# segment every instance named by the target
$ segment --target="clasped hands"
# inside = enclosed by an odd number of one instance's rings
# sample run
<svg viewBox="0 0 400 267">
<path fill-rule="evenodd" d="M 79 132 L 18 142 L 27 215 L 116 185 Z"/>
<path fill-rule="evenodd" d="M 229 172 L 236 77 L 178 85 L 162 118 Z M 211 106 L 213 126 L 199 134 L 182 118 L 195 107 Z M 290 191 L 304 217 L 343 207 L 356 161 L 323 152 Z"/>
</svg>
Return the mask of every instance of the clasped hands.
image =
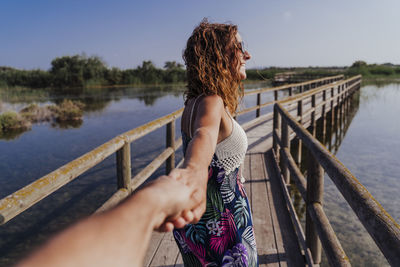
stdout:
<svg viewBox="0 0 400 267">
<path fill-rule="evenodd" d="M 171 231 L 175 228 L 181 228 L 190 223 L 197 223 L 205 211 L 206 205 L 206 193 L 208 177 L 207 169 L 203 170 L 197 170 L 190 168 L 178 168 L 172 170 L 168 176 L 161 176 L 154 181 L 150 186 L 153 190 L 152 194 L 156 196 L 161 213 L 159 219 L 154 225 L 154 229 L 158 231 L 165 232 Z"/>
</svg>

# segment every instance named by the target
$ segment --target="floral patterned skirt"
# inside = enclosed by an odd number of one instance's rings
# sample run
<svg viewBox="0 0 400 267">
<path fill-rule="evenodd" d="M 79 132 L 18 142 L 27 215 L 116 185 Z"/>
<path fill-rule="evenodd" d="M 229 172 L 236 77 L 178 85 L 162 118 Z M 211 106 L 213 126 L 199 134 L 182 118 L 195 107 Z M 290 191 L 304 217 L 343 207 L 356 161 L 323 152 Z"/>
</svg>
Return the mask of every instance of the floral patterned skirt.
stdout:
<svg viewBox="0 0 400 267">
<path fill-rule="evenodd" d="M 239 168 L 225 175 L 225 170 L 218 164 L 212 164 L 209 168 L 209 178 L 207 188 L 207 201 L 205 213 L 197 224 L 188 224 L 182 229 L 174 230 L 174 236 L 180 250 L 185 266 L 258 266 L 256 245 L 252 220 L 249 203 L 242 183 L 240 181 L 239 172 Z M 213 162 L 218 161 L 214 154 Z"/>
</svg>

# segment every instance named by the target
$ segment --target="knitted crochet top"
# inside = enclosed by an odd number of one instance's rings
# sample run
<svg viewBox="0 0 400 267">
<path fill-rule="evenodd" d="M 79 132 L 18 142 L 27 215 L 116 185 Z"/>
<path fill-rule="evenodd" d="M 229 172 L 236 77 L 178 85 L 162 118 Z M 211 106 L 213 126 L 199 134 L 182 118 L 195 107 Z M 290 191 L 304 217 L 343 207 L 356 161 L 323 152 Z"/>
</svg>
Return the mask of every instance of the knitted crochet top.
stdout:
<svg viewBox="0 0 400 267">
<path fill-rule="evenodd" d="M 231 117 L 232 123 L 232 131 L 230 135 L 222 141 L 217 144 L 216 148 L 215 153 L 218 159 L 217 161 L 214 160 L 210 163 L 214 166 L 223 167 L 227 175 L 243 164 L 248 145 L 246 133 L 238 123 Z M 243 176 L 241 176 L 241 183 L 245 182 Z"/>
<path fill-rule="evenodd" d="M 215 155 L 217 156 L 217 160 L 213 157 L 211 165 L 221 167 L 225 170 L 226 175 L 230 174 L 233 171 L 238 168 L 243 164 L 248 145 L 247 136 L 245 132 L 241 126 L 231 116 L 228 111 L 226 111 L 231 119 L 232 123 L 232 131 L 230 135 L 216 145 Z M 196 104 L 198 98 L 196 98 L 191 111 L 190 118 L 190 128 L 191 130 L 192 119 L 194 107 Z M 245 180 L 242 175 L 242 167 L 240 170 L 241 179 L 240 179 L 243 184 Z"/>
</svg>

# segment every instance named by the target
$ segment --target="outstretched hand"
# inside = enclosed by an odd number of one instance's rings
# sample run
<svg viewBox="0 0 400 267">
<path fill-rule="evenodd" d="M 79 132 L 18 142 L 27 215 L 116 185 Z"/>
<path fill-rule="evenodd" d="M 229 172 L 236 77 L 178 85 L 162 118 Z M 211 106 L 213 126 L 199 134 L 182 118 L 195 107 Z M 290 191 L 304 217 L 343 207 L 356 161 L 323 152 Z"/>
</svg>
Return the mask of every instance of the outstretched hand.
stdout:
<svg viewBox="0 0 400 267">
<path fill-rule="evenodd" d="M 166 218 L 163 223 L 156 227 L 156 230 L 164 232 L 171 231 L 175 228 L 181 228 L 190 223 L 197 223 L 200 219 L 205 210 L 206 204 L 207 172 L 208 171 L 199 171 L 189 168 L 182 169 L 179 168 L 172 170 L 168 176 L 162 176 L 155 182 L 164 187 L 163 194 L 166 194 L 166 203 L 168 207 L 165 207 L 164 210 L 167 211 Z"/>
</svg>

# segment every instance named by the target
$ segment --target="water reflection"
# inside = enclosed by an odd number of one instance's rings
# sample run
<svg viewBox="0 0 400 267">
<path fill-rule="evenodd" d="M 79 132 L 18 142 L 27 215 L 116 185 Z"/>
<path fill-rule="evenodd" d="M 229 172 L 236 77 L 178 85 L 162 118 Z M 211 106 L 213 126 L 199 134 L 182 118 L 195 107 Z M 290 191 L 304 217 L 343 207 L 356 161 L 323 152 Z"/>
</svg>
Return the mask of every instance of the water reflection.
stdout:
<svg viewBox="0 0 400 267">
<path fill-rule="evenodd" d="M 51 125 L 53 128 L 64 129 L 78 128 L 82 126 L 83 122 L 82 118 L 77 120 L 65 121 L 55 121 L 51 123 Z"/>
<path fill-rule="evenodd" d="M 0 100 L 1 98 L 0 112 L 5 111 L 6 108 L 13 108 L 17 111 L 22 104 L 37 103 L 41 103 L 45 104 L 50 102 L 57 103 L 65 99 L 69 99 L 73 100 L 78 99 L 84 103 L 87 107 L 86 111 L 96 111 L 104 109 L 110 101 L 117 101 L 123 98 L 129 98 L 138 99 L 144 102 L 148 106 L 154 105 L 157 99 L 168 93 L 181 94 L 184 90 L 184 86 L 170 86 L 134 87 L 127 87 L 93 88 L 55 89 L 34 89 L 36 90 L 22 88 L 20 89 L 0 89 Z"/>
<path fill-rule="evenodd" d="M 84 113 L 101 112 L 113 101 L 119 101 L 124 98 L 137 99 L 145 104 L 145 106 L 154 106 L 157 100 L 166 94 L 181 95 L 184 89 L 180 86 L 155 86 L 153 87 L 146 87 L 134 88 L 130 87 L 114 88 L 94 88 L 90 89 L 84 88 L 80 88 L 64 90 L 52 90 L 4 89 L 0 89 L 0 97 L 2 100 L 0 107 L 0 111 L 13 110 L 17 112 L 32 103 L 40 103 L 44 106 L 52 103 L 56 105 L 62 103 L 65 99 L 74 100 L 78 100 L 84 104 Z M 83 124 L 83 120 L 59 121 L 53 120 L 50 125 L 55 128 L 61 129 L 80 128 Z M 12 129 L 5 131 L 0 131 L 0 139 L 7 140 L 12 140 L 18 138 L 26 131 L 31 130 L 29 128 L 25 129 Z"/>
<path fill-rule="evenodd" d="M 16 129 L 8 131 L 2 132 L 0 132 L 0 139 L 6 140 L 8 141 L 16 139 L 19 137 L 24 133 L 31 130 L 31 129 L 27 128 L 29 129 Z"/>
</svg>

